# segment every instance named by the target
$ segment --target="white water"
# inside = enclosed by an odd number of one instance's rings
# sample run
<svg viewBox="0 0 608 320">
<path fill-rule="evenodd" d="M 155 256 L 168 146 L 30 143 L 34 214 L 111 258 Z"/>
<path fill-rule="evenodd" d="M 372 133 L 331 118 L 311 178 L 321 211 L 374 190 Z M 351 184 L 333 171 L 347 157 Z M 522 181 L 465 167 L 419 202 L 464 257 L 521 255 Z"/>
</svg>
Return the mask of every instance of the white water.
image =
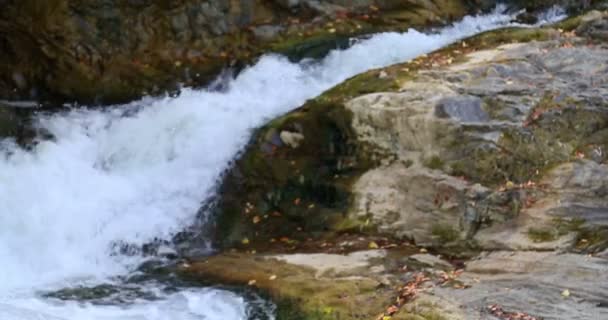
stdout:
<svg viewBox="0 0 608 320">
<path fill-rule="evenodd" d="M 85 283 L 95 283 L 116 275 L 129 273 L 141 259 L 110 256 L 110 245 L 117 239 L 140 245 L 156 237 L 166 238 L 192 224 L 201 201 L 215 189 L 218 177 L 238 151 L 245 145 L 254 129 L 270 119 L 291 110 L 351 76 L 367 70 L 400 62 L 434 50 L 467 36 L 506 25 L 513 17 L 496 13 L 475 18 L 469 17 L 437 34 L 427 35 L 413 30 L 403 34 L 384 33 L 358 43 L 348 50 L 333 52 L 318 64 L 293 64 L 278 56 L 266 56 L 231 82 L 226 92 L 214 92 L 185 90 L 179 98 L 147 99 L 111 110 L 76 110 L 68 113 L 38 118 L 38 125 L 56 136 L 56 141 L 43 141 L 30 151 L 22 150 L 5 140 L 0 149 L 0 320 L 144 320 L 245 319 L 245 301 L 234 294 L 217 290 L 189 290 L 165 296 L 163 300 L 152 302 L 140 301 L 122 306 L 98 306 L 74 302 L 62 303 L 37 297 L 37 292 Z M 131 116 L 125 116 L 124 110 L 135 110 Z"/>
</svg>

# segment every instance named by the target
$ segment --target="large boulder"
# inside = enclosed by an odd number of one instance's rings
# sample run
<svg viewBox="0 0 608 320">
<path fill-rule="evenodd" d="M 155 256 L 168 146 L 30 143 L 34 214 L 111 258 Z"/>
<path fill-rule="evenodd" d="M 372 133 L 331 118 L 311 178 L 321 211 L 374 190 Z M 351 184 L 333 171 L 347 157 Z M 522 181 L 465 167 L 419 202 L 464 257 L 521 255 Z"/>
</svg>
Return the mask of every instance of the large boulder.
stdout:
<svg viewBox="0 0 608 320">
<path fill-rule="evenodd" d="M 608 13 L 595 11 L 546 28 L 498 30 L 479 35 L 410 62 L 368 72 L 351 79 L 260 129 L 248 148 L 226 175 L 217 205 L 219 241 L 233 251 L 179 266 L 179 274 L 190 279 L 251 286 L 269 294 L 277 303 L 278 319 L 585 319 L 606 317 L 606 276 L 608 269 L 608 160 L 606 156 L 608 124 L 607 49 L 603 35 Z"/>
<path fill-rule="evenodd" d="M 601 251 L 607 247 L 603 177 L 606 173 L 608 119 L 605 58 L 608 53 L 595 36 L 576 37 L 575 28 L 584 31 L 606 19 L 606 13 L 592 12 L 575 23 L 567 21 L 553 28 L 533 29 L 511 29 L 487 33 L 409 63 L 369 72 L 348 81 L 261 129 L 247 150 L 226 176 L 218 206 L 220 217 L 218 226 L 225 244 L 235 243 L 243 237 L 264 242 L 281 235 L 305 238 L 328 232 L 359 231 L 380 232 L 438 249 L 449 249 L 453 254 L 466 253 L 470 249 L 501 249 Z"/>
</svg>

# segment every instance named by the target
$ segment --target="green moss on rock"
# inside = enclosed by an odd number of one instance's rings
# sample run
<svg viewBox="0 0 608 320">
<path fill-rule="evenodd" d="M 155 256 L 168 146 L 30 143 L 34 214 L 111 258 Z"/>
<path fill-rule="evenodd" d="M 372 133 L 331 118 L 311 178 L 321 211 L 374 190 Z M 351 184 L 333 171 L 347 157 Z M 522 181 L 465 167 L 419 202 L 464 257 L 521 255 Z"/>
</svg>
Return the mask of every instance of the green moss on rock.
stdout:
<svg viewBox="0 0 608 320">
<path fill-rule="evenodd" d="M 451 226 L 442 224 L 432 225 L 431 234 L 436 237 L 438 241 L 445 244 L 457 241 L 461 239 L 460 231 L 455 229 Z"/>
<path fill-rule="evenodd" d="M 554 241 L 558 239 L 558 236 L 555 230 L 550 228 L 532 228 L 528 229 L 528 237 L 533 241 L 538 243 L 545 242 L 549 242 Z"/>
<path fill-rule="evenodd" d="M 277 119 L 260 129 L 243 155 L 236 163 L 226 178 L 221 192 L 222 198 L 218 208 L 219 218 L 218 228 L 221 232 L 224 244 L 234 244 L 244 237 L 254 240 L 266 241 L 275 237 L 297 237 L 293 230 L 302 230 L 300 236 L 304 238 L 331 230 L 343 220 L 350 201 L 350 187 L 354 177 L 369 167 L 363 158 L 358 157 L 357 148 L 350 124 L 351 115 L 341 104 L 312 100 L 296 111 Z M 302 138 L 295 147 L 284 140 L 291 134 Z M 252 223 L 257 215 L 260 219 L 257 223 Z"/>
</svg>

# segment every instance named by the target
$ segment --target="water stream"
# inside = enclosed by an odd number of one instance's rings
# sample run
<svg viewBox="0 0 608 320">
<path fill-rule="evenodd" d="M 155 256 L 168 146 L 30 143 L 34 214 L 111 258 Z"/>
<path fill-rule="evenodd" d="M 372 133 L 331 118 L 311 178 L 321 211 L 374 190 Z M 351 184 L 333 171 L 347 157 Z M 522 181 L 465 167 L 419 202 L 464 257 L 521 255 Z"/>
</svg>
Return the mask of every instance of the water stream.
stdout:
<svg viewBox="0 0 608 320">
<path fill-rule="evenodd" d="M 225 290 L 188 288 L 169 291 L 149 285 L 145 289 L 153 295 L 153 299 L 138 297 L 122 303 L 95 303 L 44 298 L 42 293 L 69 287 L 117 282 L 116 276 L 132 273 L 144 257 L 116 255 L 112 245 L 118 241 L 139 245 L 155 239 L 166 239 L 194 223 L 201 202 L 212 194 L 217 186 L 218 178 L 233 158 L 246 144 L 254 129 L 270 119 L 289 111 L 346 79 L 364 71 L 408 60 L 479 32 L 508 25 L 513 16 L 496 11 L 491 14 L 467 18 L 434 34 L 426 34 L 413 30 L 406 33 L 383 33 L 358 42 L 347 50 L 331 52 L 323 61 L 295 64 L 280 56 L 267 55 L 227 84 L 226 91 L 184 90 L 178 98 L 146 98 L 130 104 L 101 110 L 85 108 L 36 117 L 36 126 L 50 133 L 54 138 L 40 141 L 30 150 L 22 149 L 9 139 L 0 141 L 0 320 L 147 320 L 248 319 L 248 300 L 237 294 Z M 561 14 L 556 10 L 547 19 L 556 19 Z"/>
</svg>

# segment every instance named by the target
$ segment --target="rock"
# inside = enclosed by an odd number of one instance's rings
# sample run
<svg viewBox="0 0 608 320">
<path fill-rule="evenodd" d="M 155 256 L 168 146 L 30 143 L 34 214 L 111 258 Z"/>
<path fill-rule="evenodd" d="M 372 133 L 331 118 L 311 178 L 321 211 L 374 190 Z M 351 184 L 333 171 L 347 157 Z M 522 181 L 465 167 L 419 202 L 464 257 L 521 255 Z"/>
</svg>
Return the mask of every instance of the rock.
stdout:
<svg viewBox="0 0 608 320">
<path fill-rule="evenodd" d="M 480 319 L 494 319 L 487 312 L 486 306 L 496 304 L 513 312 L 523 312 L 545 319 L 585 319 L 602 318 L 608 316 L 608 310 L 600 306 L 606 301 L 605 279 L 608 269 L 607 259 L 584 257 L 574 254 L 557 254 L 549 252 L 496 252 L 483 255 L 467 264 L 466 271 L 458 278 L 465 283 L 470 283 L 471 287 L 466 290 L 457 290 L 439 287 L 434 290 L 435 295 L 460 305 L 465 314 L 481 314 Z M 567 290 L 571 295 L 567 298 L 561 294 Z"/>
<path fill-rule="evenodd" d="M 246 237 L 251 240 L 245 250 L 259 252 L 278 239 L 286 244 L 285 252 L 250 255 L 220 255 L 194 264 L 184 275 L 243 285 L 254 279 L 257 286 L 280 301 L 295 299 L 303 314 L 328 309 L 328 319 L 374 318 L 394 311 L 393 319 L 497 319 L 498 313 L 547 319 L 585 319 L 606 317 L 606 288 L 608 237 L 608 157 L 608 98 L 607 47 L 596 31 L 601 29 L 605 13 L 591 12 L 547 28 L 499 30 L 482 34 L 415 60 L 356 76 L 260 129 L 245 152 L 226 175 L 216 209 L 222 214 L 217 229 L 224 233 L 218 238 L 223 247 L 240 247 L 234 241 Z M 332 241 L 345 233 L 359 238 L 360 248 L 384 248 L 341 255 L 328 252 Z M 251 216 L 269 216 L 252 225 Z M 352 301 L 357 308 L 344 306 L 344 300 Z"/>
<path fill-rule="evenodd" d="M 330 272 L 337 274 L 354 271 L 354 270 L 363 268 L 365 269 L 369 269 L 371 259 L 376 259 L 386 257 L 386 252 L 382 250 L 374 250 L 372 251 L 361 251 L 352 253 L 347 255 L 327 254 L 292 254 L 275 256 L 274 258 L 287 263 L 311 268 L 316 270 L 315 277 L 320 278 Z"/>
<path fill-rule="evenodd" d="M 272 238 L 272 233 L 288 234 L 288 225 L 297 226 L 310 236 L 322 232 L 369 228 L 456 255 L 470 255 L 481 249 L 602 251 L 608 244 L 602 237 L 606 232 L 601 178 L 605 169 L 606 133 L 608 129 L 607 89 L 599 84 L 608 82 L 605 71 L 608 52 L 603 46 L 587 46 L 588 39 L 548 28 L 499 30 L 468 39 L 468 47 L 454 46 L 408 63 L 366 73 L 350 80 L 306 104 L 302 108 L 274 121 L 263 129 L 227 177 L 218 209 L 237 218 L 249 202 L 258 214 L 281 213 L 281 218 L 272 223 L 256 225 L 257 239 Z M 581 24 L 603 19 L 603 14 L 592 13 L 554 26 L 574 31 Z M 241 233 L 250 233 L 246 224 L 232 220 L 219 229 Z M 576 186 L 561 182 L 581 178 Z"/>
<path fill-rule="evenodd" d="M 538 23 L 538 17 L 532 13 L 524 12 L 525 13 L 518 14 L 515 20 L 515 22 L 521 23 L 524 24 L 534 24 Z"/>
<path fill-rule="evenodd" d="M 576 30 L 578 34 L 583 35 L 595 39 L 604 41 L 608 41 L 608 16 L 604 13 L 597 11 L 592 11 L 583 17 L 581 25 Z"/>
<path fill-rule="evenodd" d="M 0 90 L 0 99 L 31 100 L 59 105 L 65 102 L 76 102 L 82 104 L 110 104 L 127 102 L 145 95 L 174 94 L 183 86 L 203 86 L 212 81 L 227 66 L 244 65 L 268 51 L 284 53 L 294 60 L 310 57 L 321 57 L 332 49 L 348 45 L 350 37 L 376 32 L 406 30 L 410 27 L 424 27 L 457 19 L 477 9 L 466 0 L 452 1 L 420 6 L 418 1 L 405 1 L 396 6 L 389 1 L 351 1 L 329 0 L 316 1 L 268 0 L 261 1 L 187 0 L 182 1 L 62 0 L 40 2 L 34 0 L 6 1 L 0 14 Z M 402 14 L 412 16 L 405 22 L 396 18 Z M 331 32 L 326 29 L 328 22 L 332 24 Z"/>
<path fill-rule="evenodd" d="M 442 99 L 435 108 L 437 116 L 441 117 L 450 118 L 464 123 L 471 122 L 486 122 L 490 120 L 487 112 L 482 109 L 482 104 L 483 102 L 480 98 L 471 96 L 459 96 L 457 97 L 451 97 Z"/>
<path fill-rule="evenodd" d="M 0 101 L 0 143 L 5 142 L 15 142 L 24 147 L 28 147 L 33 143 L 35 143 L 34 138 L 38 137 L 43 138 L 50 138 L 47 132 L 37 132 L 38 130 L 32 124 L 30 120 L 31 114 L 36 110 L 25 105 L 13 106 L 5 105 Z"/>
<path fill-rule="evenodd" d="M 383 286 L 379 275 L 369 274 L 368 268 L 377 254 L 362 253 L 348 256 L 310 254 L 271 256 L 261 256 L 241 254 L 223 254 L 193 263 L 189 268 L 180 268 L 179 273 L 188 279 L 205 279 L 224 284 L 243 285 L 251 284 L 269 294 L 277 303 L 277 319 L 292 319 L 306 318 L 314 316 L 320 319 L 369 319 L 375 317 L 384 310 L 386 303 L 393 298 L 394 292 L 390 286 Z M 338 272 L 329 272 L 328 268 L 335 268 Z M 354 266 L 349 266 L 349 262 L 356 262 Z"/>
<path fill-rule="evenodd" d="M 0 107 L 0 139 L 8 137 L 15 137 L 19 133 L 20 129 L 20 122 L 16 113 L 11 108 L 5 107 Z"/>
<path fill-rule="evenodd" d="M 295 149 L 296 148 L 300 145 L 301 141 L 305 139 L 305 136 L 301 134 L 296 132 L 283 131 L 280 133 L 280 137 L 283 143 Z"/>
<path fill-rule="evenodd" d="M 448 270 L 453 268 L 453 266 L 448 262 L 436 256 L 429 254 L 415 254 L 409 257 L 409 258 L 417 261 L 424 264 L 436 269 L 446 269 Z"/>
</svg>

